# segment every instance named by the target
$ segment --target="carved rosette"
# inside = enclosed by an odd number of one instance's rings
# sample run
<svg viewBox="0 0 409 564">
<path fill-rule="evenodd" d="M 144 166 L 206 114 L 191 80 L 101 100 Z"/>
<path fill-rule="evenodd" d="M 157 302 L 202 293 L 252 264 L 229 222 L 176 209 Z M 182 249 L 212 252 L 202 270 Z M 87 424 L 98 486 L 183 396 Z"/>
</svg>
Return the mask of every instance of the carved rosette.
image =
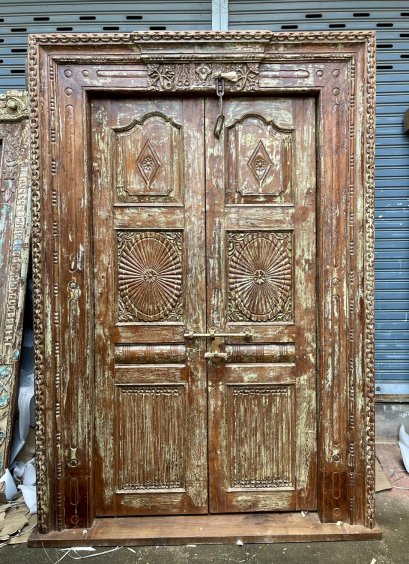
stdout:
<svg viewBox="0 0 409 564">
<path fill-rule="evenodd" d="M 28 118 L 29 108 L 29 100 L 27 91 L 10 90 L 0 96 L 0 121 L 5 121 L 9 122 L 14 121 L 20 121 L 21 119 Z"/>
<path fill-rule="evenodd" d="M 181 256 L 182 234 L 178 232 L 139 232 L 127 231 L 118 233 L 118 322 L 133 322 L 178 321 L 182 320 L 182 267 Z"/>
<path fill-rule="evenodd" d="M 150 188 L 151 183 L 155 177 L 161 165 L 161 162 L 149 140 L 148 140 L 143 147 L 139 156 L 137 159 L 137 166 L 139 170 L 141 175 L 145 182 L 148 188 Z"/>
<path fill-rule="evenodd" d="M 222 73 L 234 73 L 234 80 L 226 80 L 225 89 L 232 92 L 247 91 L 254 91 L 258 89 L 259 63 L 235 63 L 225 64 L 209 62 L 202 62 L 198 63 L 184 63 L 148 64 L 148 83 L 150 89 L 162 91 L 174 91 L 198 89 L 206 89 L 214 87 L 216 78 Z"/>
<path fill-rule="evenodd" d="M 290 232 L 252 232 L 248 233 L 229 233 L 229 288 L 228 317 L 229 321 L 275 322 L 292 320 L 292 236 Z"/>
<path fill-rule="evenodd" d="M 268 154 L 262 141 L 260 140 L 255 149 L 251 157 L 248 162 L 248 165 L 254 176 L 257 182 L 261 185 L 267 175 L 273 164 Z"/>
</svg>

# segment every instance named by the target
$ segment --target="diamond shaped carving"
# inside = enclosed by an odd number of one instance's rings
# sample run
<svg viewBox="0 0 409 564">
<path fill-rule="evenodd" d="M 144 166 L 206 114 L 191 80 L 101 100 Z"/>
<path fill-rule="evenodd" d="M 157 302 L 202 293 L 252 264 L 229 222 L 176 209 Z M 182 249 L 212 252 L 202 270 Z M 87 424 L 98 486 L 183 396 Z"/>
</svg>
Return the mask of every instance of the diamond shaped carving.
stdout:
<svg viewBox="0 0 409 564">
<path fill-rule="evenodd" d="M 157 173 L 161 165 L 160 160 L 151 144 L 149 140 L 147 140 L 143 147 L 137 160 L 137 166 L 145 182 L 149 188 Z"/>
<path fill-rule="evenodd" d="M 260 140 L 248 162 L 248 165 L 255 177 L 261 185 L 267 175 L 273 164 L 268 154 L 262 141 Z"/>
</svg>

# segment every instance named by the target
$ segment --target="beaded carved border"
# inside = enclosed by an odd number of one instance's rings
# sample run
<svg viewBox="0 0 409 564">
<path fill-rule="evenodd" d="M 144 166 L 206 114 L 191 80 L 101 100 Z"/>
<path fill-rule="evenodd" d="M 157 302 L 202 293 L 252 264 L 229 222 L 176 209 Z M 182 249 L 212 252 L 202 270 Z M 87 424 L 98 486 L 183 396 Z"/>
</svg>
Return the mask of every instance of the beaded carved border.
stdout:
<svg viewBox="0 0 409 564">
<path fill-rule="evenodd" d="M 375 524 L 375 432 L 374 377 L 374 265 L 375 247 L 374 218 L 375 172 L 375 104 L 376 82 L 376 53 L 375 36 L 372 32 L 367 38 L 366 79 L 365 160 L 363 164 L 365 175 L 364 207 L 365 211 L 365 242 L 364 291 L 365 313 L 364 354 L 365 405 L 366 415 L 366 526 L 373 528 Z"/>
</svg>

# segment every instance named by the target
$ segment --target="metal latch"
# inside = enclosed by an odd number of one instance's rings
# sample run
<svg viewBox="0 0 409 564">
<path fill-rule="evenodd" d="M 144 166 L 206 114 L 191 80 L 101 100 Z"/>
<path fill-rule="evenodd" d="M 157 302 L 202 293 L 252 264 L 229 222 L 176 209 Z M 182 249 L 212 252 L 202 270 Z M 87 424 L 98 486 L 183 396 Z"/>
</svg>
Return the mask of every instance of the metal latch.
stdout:
<svg viewBox="0 0 409 564">
<path fill-rule="evenodd" d="M 210 351 L 205 353 L 204 358 L 209 359 L 227 359 L 228 354 L 226 352 L 214 351 L 215 352 Z"/>
<path fill-rule="evenodd" d="M 234 337 L 239 338 L 241 337 L 245 339 L 251 339 L 254 335 L 252 331 L 244 331 L 235 333 L 223 332 L 217 332 L 214 330 L 210 330 L 209 332 L 203 333 L 198 333 L 191 331 L 184 334 L 184 338 L 190 339 L 203 337 L 207 337 L 211 339 L 221 338 L 228 337 Z"/>
<path fill-rule="evenodd" d="M 214 363 L 218 363 L 227 359 L 227 353 L 220 350 L 221 347 L 224 347 L 224 343 L 223 339 L 217 338 L 212 341 L 209 351 L 205 353 L 204 358 L 209 360 Z"/>
<path fill-rule="evenodd" d="M 237 72 L 233 71 L 228 72 L 220 72 L 214 75 L 215 79 L 216 94 L 219 99 L 219 114 L 216 120 L 214 130 L 214 134 L 216 138 L 220 138 L 223 129 L 225 118 L 223 112 L 223 98 L 225 90 L 225 80 L 232 82 L 237 82 L 238 78 L 239 78 Z"/>
</svg>

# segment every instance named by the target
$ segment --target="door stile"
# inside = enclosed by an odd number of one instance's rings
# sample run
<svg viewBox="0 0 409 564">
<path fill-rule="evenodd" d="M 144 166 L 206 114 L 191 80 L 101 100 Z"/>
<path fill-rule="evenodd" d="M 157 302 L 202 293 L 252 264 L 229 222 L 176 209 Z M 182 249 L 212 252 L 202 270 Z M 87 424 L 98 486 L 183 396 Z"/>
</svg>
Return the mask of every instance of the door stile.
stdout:
<svg viewBox="0 0 409 564">
<path fill-rule="evenodd" d="M 317 507 L 317 493 L 318 481 L 317 477 L 318 395 L 317 337 L 318 325 L 317 312 L 319 308 L 317 304 L 317 202 L 316 147 L 316 103 L 314 98 L 300 99 L 294 106 L 295 122 L 299 139 L 298 146 L 302 156 L 297 162 L 297 166 L 302 167 L 303 179 L 296 186 L 296 201 L 294 222 L 298 232 L 299 244 L 295 244 L 295 265 L 294 263 L 296 302 L 302 305 L 299 333 L 296 343 L 295 357 L 297 362 L 297 376 L 296 399 L 297 411 L 296 442 L 297 446 L 296 461 L 297 487 L 297 510 L 306 510 Z M 302 158 L 309 165 L 303 167 Z M 312 276 L 313 282 L 308 281 Z"/>
<path fill-rule="evenodd" d="M 225 331 L 225 316 L 224 289 L 226 285 L 226 276 L 221 259 L 224 255 L 224 225 L 220 211 L 224 209 L 224 169 L 222 155 L 223 137 L 217 140 L 213 134 L 218 112 L 216 99 L 208 97 L 205 101 L 206 187 L 206 211 L 207 293 L 206 297 L 208 328 L 215 331 L 221 332 Z M 216 426 L 214 422 L 223 420 L 223 405 L 217 389 L 223 381 L 225 368 L 223 363 L 208 363 L 207 367 L 208 389 L 208 453 L 209 499 L 209 512 L 221 512 L 225 510 L 219 499 L 218 483 L 212 477 L 220 471 L 223 476 L 227 471 L 227 459 L 220 456 L 220 439 L 218 435 L 219 429 L 213 433 L 209 430 Z M 225 353 L 225 348 L 222 342 L 218 348 L 221 353 Z"/>
</svg>

